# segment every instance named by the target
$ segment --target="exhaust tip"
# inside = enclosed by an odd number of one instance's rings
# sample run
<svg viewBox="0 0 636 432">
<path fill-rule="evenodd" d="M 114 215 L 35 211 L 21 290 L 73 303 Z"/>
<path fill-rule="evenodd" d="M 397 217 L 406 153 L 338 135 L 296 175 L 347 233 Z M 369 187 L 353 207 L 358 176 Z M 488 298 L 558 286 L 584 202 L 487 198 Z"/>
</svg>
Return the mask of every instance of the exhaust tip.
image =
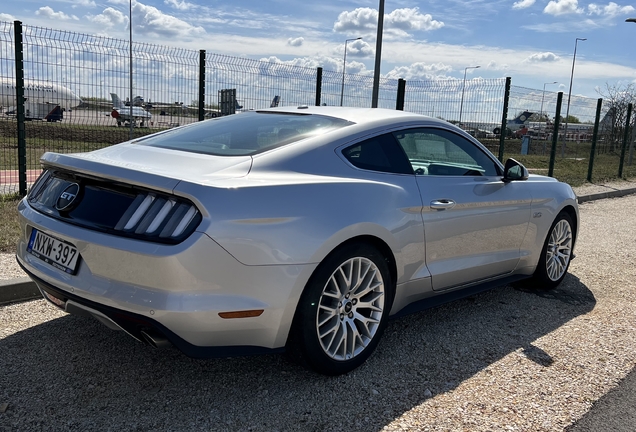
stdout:
<svg viewBox="0 0 636 432">
<path fill-rule="evenodd" d="M 150 331 L 141 331 L 141 335 L 145 342 L 152 346 L 156 348 L 165 348 L 171 345 L 171 344 L 165 337 L 160 334 L 156 332 Z"/>
</svg>

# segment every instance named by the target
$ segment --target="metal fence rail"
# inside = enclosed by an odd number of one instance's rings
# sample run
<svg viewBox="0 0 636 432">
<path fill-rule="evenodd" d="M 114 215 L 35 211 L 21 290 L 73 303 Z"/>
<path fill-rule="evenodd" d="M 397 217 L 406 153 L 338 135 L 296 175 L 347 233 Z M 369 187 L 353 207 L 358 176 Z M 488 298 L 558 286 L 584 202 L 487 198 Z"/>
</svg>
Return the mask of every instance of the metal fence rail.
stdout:
<svg viewBox="0 0 636 432">
<path fill-rule="evenodd" d="M 133 42 L 132 47 L 133 68 L 132 101 L 130 87 L 130 47 L 128 41 L 11 23 L 0 22 L 0 91 L 2 110 L 0 117 L 0 194 L 24 192 L 40 171 L 39 159 L 45 151 L 78 152 L 90 151 L 163 129 L 245 110 L 266 108 L 272 105 L 315 105 L 370 107 L 373 82 L 371 73 L 354 74 L 295 66 L 277 61 L 261 61 L 164 46 Z M 509 79 L 435 79 L 406 81 L 381 77 L 378 102 L 380 108 L 399 109 L 441 118 L 459 126 L 478 139 L 500 158 L 516 157 L 534 172 L 545 174 L 552 165 L 554 177 L 577 184 L 584 182 L 593 162 L 592 179 L 599 180 L 617 178 L 620 166 L 624 177 L 636 177 L 636 169 L 630 162 L 632 135 L 627 145 L 623 116 L 611 119 L 612 110 L 604 106 L 601 117 L 602 128 L 593 154 L 591 143 L 597 103 L 595 99 L 572 96 L 567 134 L 563 126 L 558 131 L 559 144 L 554 159 L 550 160 L 557 93 L 511 86 L 507 101 L 505 95 Z M 521 126 L 514 119 L 527 112 L 531 117 Z M 18 88 L 24 89 L 24 101 L 21 105 L 15 95 Z M 20 81 L 16 67 L 23 64 L 24 83 Z M 50 97 L 36 97 L 33 89 L 46 92 Z M 117 95 L 123 106 L 117 107 L 111 94 Z M 508 119 L 504 128 L 502 118 L 506 109 Z M 25 121 L 17 120 L 24 107 Z M 130 119 L 131 110 L 142 114 Z M 563 117 L 568 103 L 564 97 Z M 20 139 L 19 130 L 25 131 Z"/>
<path fill-rule="evenodd" d="M 0 115 L 0 194 L 4 195 L 17 192 L 16 185 L 18 183 L 17 126 L 16 121 L 11 121 L 9 117 L 4 115 Z M 15 86 L 15 60 L 13 26 L 8 23 L 0 22 L 0 98 L 4 101 L 11 99 L 9 95 L 13 92 L 12 86 Z"/>
</svg>

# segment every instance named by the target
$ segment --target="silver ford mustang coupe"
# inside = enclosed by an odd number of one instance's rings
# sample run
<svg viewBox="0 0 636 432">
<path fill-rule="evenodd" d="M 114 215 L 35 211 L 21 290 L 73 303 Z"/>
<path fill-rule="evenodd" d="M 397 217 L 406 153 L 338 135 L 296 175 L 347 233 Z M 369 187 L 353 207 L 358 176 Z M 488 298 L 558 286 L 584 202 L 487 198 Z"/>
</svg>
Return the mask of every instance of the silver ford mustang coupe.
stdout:
<svg viewBox="0 0 636 432">
<path fill-rule="evenodd" d="M 45 153 L 41 160 L 44 172 L 20 204 L 21 236 L 16 257 L 49 302 L 68 312 L 94 317 L 108 326 L 155 346 L 174 345 L 188 356 L 205 357 L 288 351 L 306 365 L 323 374 L 343 374 L 361 365 L 376 348 L 389 318 L 527 277 L 537 289 L 553 289 L 564 279 L 571 259 L 579 225 L 577 201 L 571 187 L 552 178 L 529 174 L 525 167 L 511 158 L 503 166 L 487 149 L 466 132 L 442 120 L 393 110 L 299 106 L 247 112 L 168 130 L 89 153 L 71 154 Z"/>
</svg>

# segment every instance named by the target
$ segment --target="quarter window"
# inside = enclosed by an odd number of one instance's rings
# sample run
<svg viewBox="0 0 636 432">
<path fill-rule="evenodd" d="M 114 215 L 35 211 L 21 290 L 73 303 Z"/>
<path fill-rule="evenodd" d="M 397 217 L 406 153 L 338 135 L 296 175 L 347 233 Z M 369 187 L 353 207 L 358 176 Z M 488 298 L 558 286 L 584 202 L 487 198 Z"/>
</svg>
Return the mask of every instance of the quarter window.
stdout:
<svg viewBox="0 0 636 432">
<path fill-rule="evenodd" d="M 473 143 L 461 136 L 447 130 L 431 128 L 419 128 L 406 130 L 392 133 L 400 144 L 407 156 L 415 175 L 462 176 L 500 176 L 500 171 L 494 160 Z"/>
<path fill-rule="evenodd" d="M 390 133 L 365 140 L 347 148 L 343 152 L 344 157 L 353 165 L 361 169 L 390 173 L 405 174 L 413 174 L 413 171 L 403 151 Z"/>
</svg>

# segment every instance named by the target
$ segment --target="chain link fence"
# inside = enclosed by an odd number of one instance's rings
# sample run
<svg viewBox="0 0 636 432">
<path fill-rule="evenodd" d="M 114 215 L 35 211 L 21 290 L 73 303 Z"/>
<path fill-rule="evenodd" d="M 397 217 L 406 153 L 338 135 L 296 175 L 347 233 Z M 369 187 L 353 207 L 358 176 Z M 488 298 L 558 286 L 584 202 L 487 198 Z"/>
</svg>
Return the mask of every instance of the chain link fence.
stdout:
<svg viewBox="0 0 636 432">
<path fill-rule="evenodd" d="M 51 151 L 68 153 L 90 151 L 175 126 L 247 110 L 289 105 L 315 105 L 371 107 L 373 77 L 370 73 L 354 74 L 295 66 L 277 61 L 261 61 L 164 46 L 133 42 L 132 49 L 128 41 L 11 23 L 0 22 L 0 94 L 2 109 L 0 117 L 0 194 L 22 192 L 20 174 L 26 172 L 26 183 L 31 183 L 40 172 L 39 159 L 44 152 Z M 547 174 L 550 161 L 557 96 L 555 92 L 511 86 L 507 105 L 505 99 L 506 79 L 438 79 L 404 81 L 384 77 L 380 79 L 378 108 L 398 109 L 402 106 L 407 111 L 439 118 L 460 126 L 502 158 L 516 157 L 534 173 Z M 567 134 L 563 120 L 560 127 L 553 176 L 576 185 L 585 182 L 592 159 L 592 139 L 597 103 L 595 99 L 572 96 L 570 101 Z M 604 106 L 601 117 L 601 129 L 594 154 L 593 181 L 618 178 L 626 120 Z M 20 121 L 16 98 L 18 83 L 15 64 L 22 65 L 24 76 L 24 119 Z M 627 158 L 622 174 L 625 178 L 636 176 L 636 171 Z M 504 106 L 508 114 L 507 128 L 501 129 Z M 565 99 L 560 117 L 565 119 L 568 106 Z M 21 148 L 26 153 L 21 163 L 18 156 Z M 19 137 L 20 126 L 24 131 L 24 138 Z M 133 65 L 131 86 L 130 59 Z"/>
</svg>

